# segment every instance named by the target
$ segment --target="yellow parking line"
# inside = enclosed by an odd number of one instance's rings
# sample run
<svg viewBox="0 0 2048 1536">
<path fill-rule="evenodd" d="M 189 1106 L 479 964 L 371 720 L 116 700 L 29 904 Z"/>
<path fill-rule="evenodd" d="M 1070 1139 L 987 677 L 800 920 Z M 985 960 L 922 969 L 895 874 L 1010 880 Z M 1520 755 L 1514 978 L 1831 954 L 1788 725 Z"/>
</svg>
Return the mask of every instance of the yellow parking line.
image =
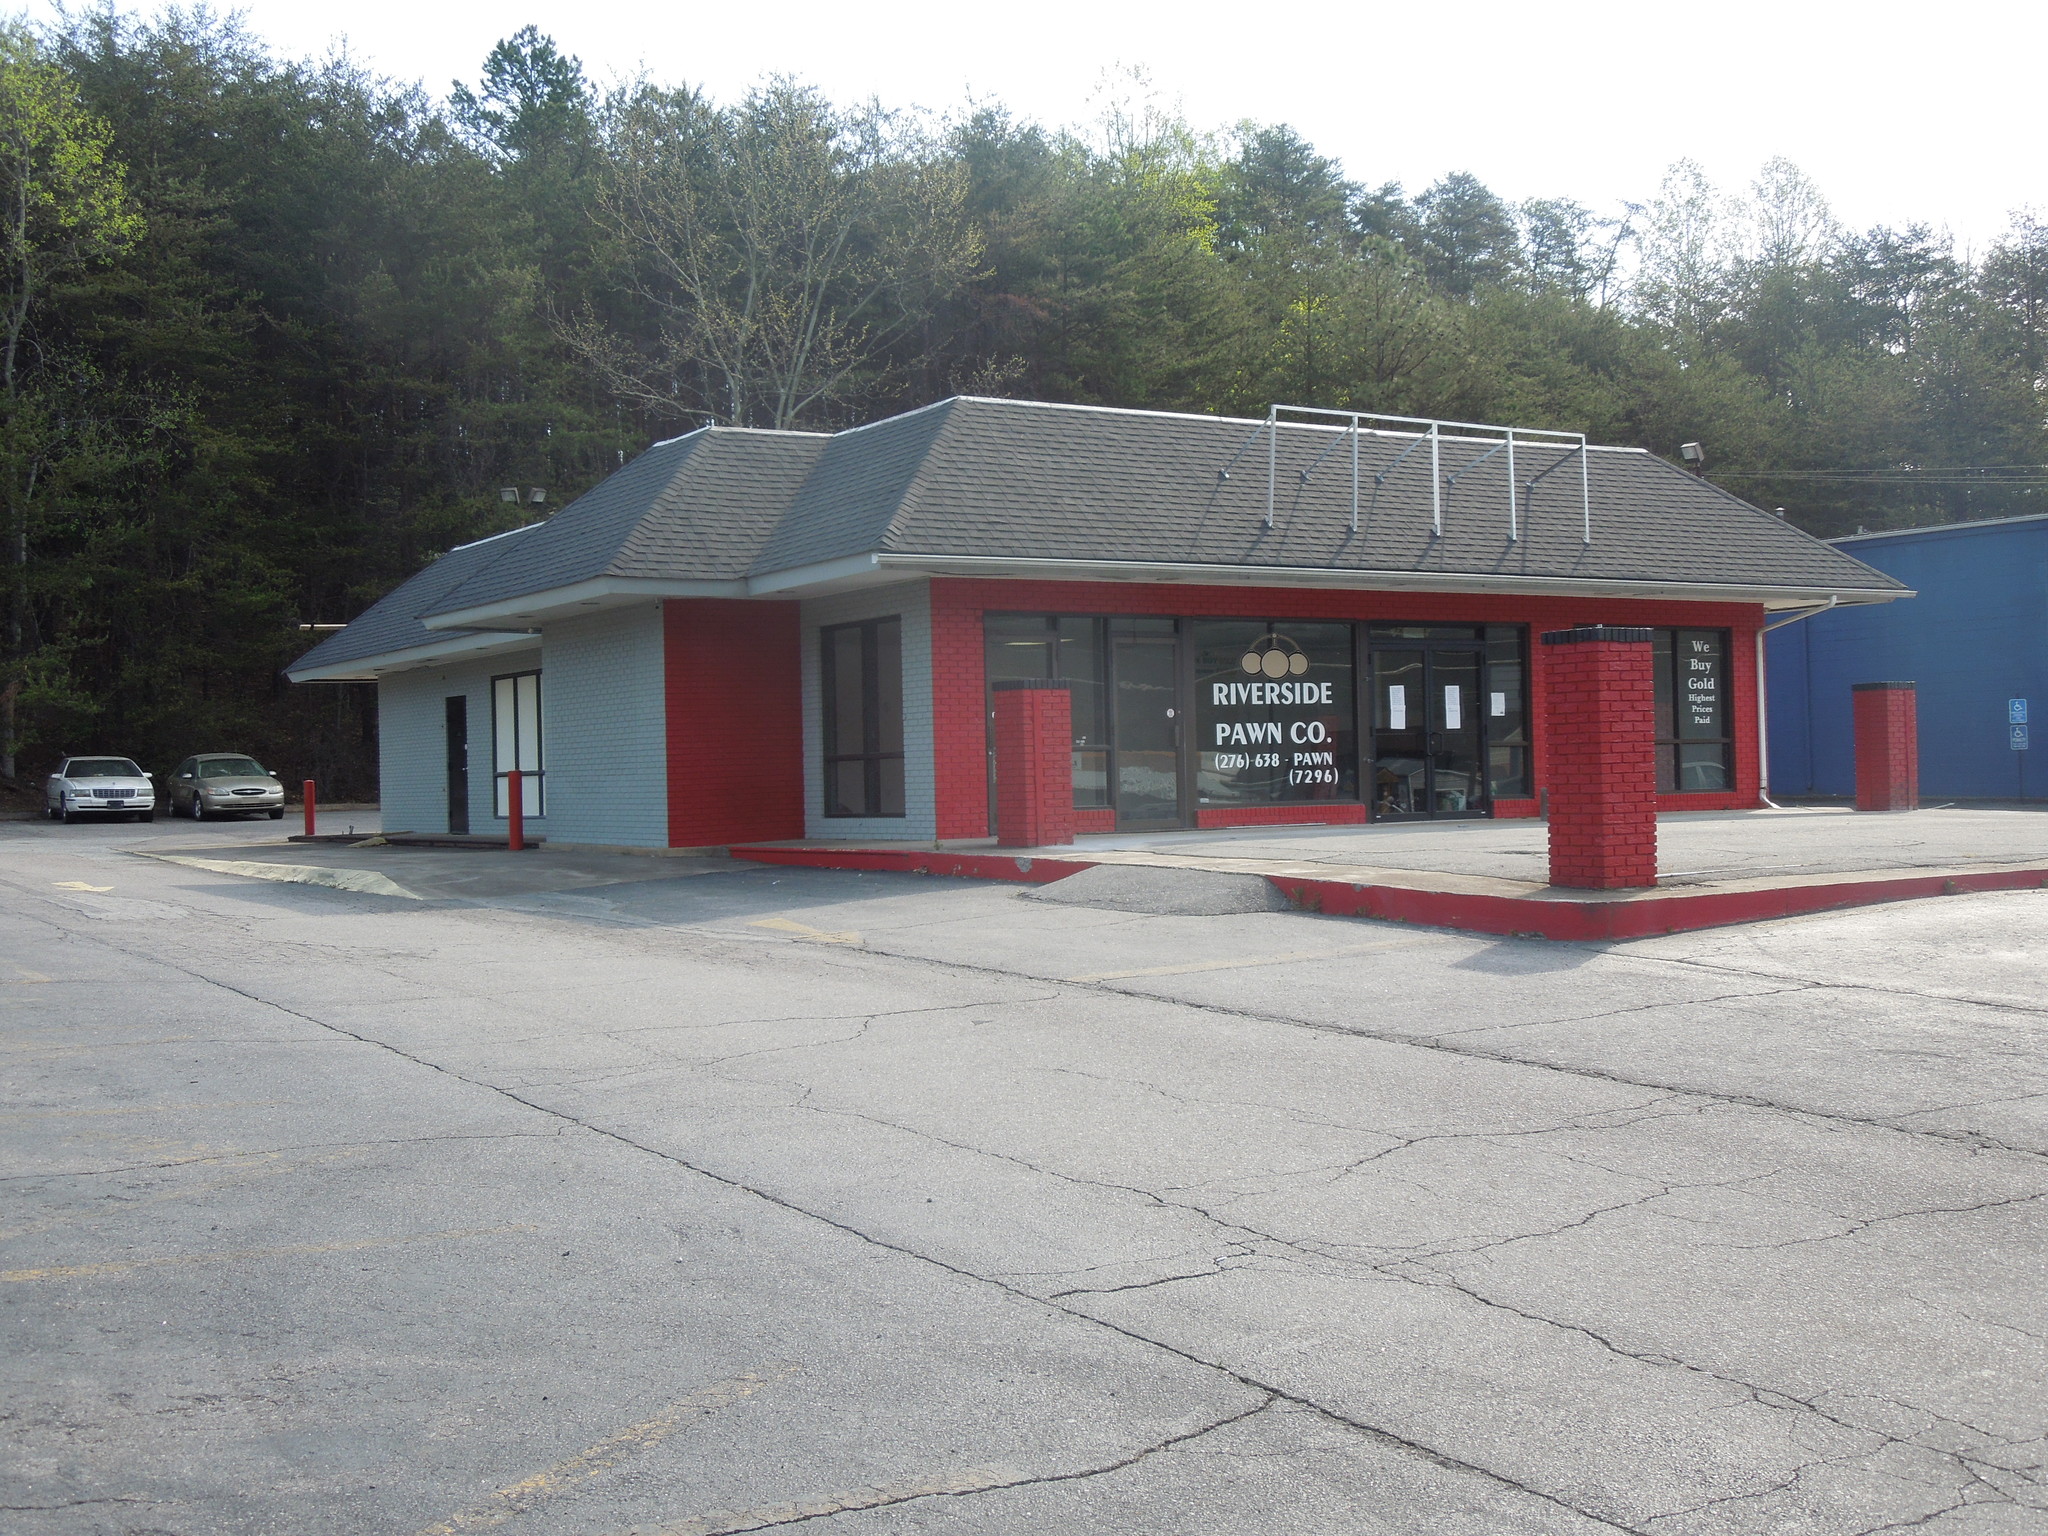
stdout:
<svg viewBox="0 0 2048 1536">
<path fill-rule="evenodd" d="M 748 925 L 775 930 L 818 942 L 851 945 L 857 945 L 862 941 L 859 932 L 847 931 L 832 932 L 821 930 L 781 917 L 752 920 Z"/>
<path fill-rule="evenodd" d="M 712 1536 L 877 1507 L 921 1496 L 969 1493 L 1016 1483 L 1020 1475 L 1014 1470 L 996 1467 L 976 1467 L 957 1472 L 873 1484 L 810 1499 L 757 1506 L 742 1510 L 714 1510 L 675 1524 L 631 1527 L 623 1536 Z"/>
<path fill-rule="evenodd" d="M 531 1224 L 514 1224 L 492 1228 L 462 1229 L 319 1244 L 307 1244 L 62 1266 L 54 1266 L 0 1271 L 0 1282 L 22 1282 L 92 1277 L 170 1266 L 235 1263 L 250 1260 L 359 1251 L 431 1241 L 470 1238 L 539 1231 Z"/>
<path fill-rule="evenodd" d="M 608 1470 L 627 1459 L 659 1444 L 690 1418 L 743 1399 L 798 1369 L 794 1364 L 766 1374 L 750 1372 L 710 1385 L 677 1401 L 652 1418 L 616 1432 L 574 1456 L 499 1489 L 472 1507 L 422 1529 L 416 1536 L 453 1536 L 502 1524 L 534 1506 Z"/>
<path fill-rule="evenodd" d="M 1414 938 L 1332 950 L 1293 952 L 1268 956 L 1218 960 L 1070 976 L 1061 979 L 1076 983 L 1175 975 L 1263 966 L 1298 961 L 1332 959 L 1410 947 L 1430 942 L 1426 939 Z"/>
<path fill-rule="evenodd" d="M 97 893 L 106 893 L 112 890 L 113 886 L 100 886 L 81 881 L 52 882 L 56 888 L 73 891 Z"/>
</svg>

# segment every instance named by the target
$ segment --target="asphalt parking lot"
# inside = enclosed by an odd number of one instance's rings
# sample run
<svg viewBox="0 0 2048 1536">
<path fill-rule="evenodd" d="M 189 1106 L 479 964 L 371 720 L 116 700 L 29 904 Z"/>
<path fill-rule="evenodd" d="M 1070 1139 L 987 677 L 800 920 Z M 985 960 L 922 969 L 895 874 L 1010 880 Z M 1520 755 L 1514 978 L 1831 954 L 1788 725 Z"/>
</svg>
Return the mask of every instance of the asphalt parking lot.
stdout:
<svg viewBox="0 0 2048 1536">
<path fill-rule="evenodd" d="M 800 1525 L 822 1533 L 1277 1533 L 2011 1536 L 2048 1527 L 2048 893 L 1963 896 L 1603 947 L 1506 940 L 1283 912 L 1169 916 L 1031 900 L 1014 887 L 738 865 L 669 878 L 423 900 L 278 884 L 135 856 L 136 850 L 268 842 L 277 827 L 59 826 L 0 824 L 0 1047 L 6 1054 L 4 1512 L 22 1536 L 359 1533 L 698 1536 Z"/>
</svg>

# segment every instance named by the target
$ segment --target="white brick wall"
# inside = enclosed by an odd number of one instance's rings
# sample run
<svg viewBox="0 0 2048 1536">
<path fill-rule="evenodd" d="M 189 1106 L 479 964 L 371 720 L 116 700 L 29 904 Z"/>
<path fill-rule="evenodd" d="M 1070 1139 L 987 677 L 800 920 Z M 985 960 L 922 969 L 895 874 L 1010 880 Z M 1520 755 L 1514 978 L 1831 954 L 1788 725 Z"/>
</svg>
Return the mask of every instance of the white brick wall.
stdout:
<svg viewBox="0 0 2048 1536">
<path fill-rule="evenodd" d="M 929 582 L 919 581 L 804 601 L 802 605 L 802 656 L 806 834 L 811 837 L 841 839 L 931 840 L 936 836 L 936 810 Z M 902 818 L 826 818 L 823 813 L 822 695 L 819 629 L 831 625 L 887 616 L 901 616 L 904 712 L 906 815 Z"/>
<path fill-rule="evenodd" d="M 542 664 L 538 648 L 440 668 L 425 668 L 380 679 L 378 687 L 381 824 L 387 831 L 447 832 L 445 699 L 458 694 L 467 698 L 470 830 L 476 834 L 503 830 L 504 822 L 494 816 L 491 679 L 502 674 L 534 670 Z M 526 818 L 537 832 L 545 832 L 550 824 L 544 816 Z M 543 717 L 550 709 L 545 675 L 542 681 Z"/>
<path fill-rule="evenodd" d="M 665 848 L 668 844 L 663 624 L 659 603 L 649 602 L 545 626 L 543 636 L 542 708 L 548 787 L 548 833 L 554 842 Z"/>
</svg>

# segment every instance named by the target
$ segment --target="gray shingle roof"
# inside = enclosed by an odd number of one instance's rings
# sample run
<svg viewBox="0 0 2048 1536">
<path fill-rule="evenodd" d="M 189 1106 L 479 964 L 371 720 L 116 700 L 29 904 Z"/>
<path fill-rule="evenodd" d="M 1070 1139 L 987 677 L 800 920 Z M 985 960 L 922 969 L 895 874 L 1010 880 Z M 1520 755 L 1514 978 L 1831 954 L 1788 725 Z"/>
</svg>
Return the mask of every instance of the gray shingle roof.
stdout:
<svg viewBox="0 0 2048 1536">
<path fill-rule="evenodd" d="M 322 668 L 448 640 L 472 631 L 428 630 L 419 622 L 423 616 L 444 607 L 449 592 L 547 525 L 538 524 L 448 551 L 373 605 L 344 629 L 329 636 L 292 664 L 291 671 Z"/>
<path fill-rule="evenodd" d="M 830 438 L 820 435 L 707 428 L 653 447 L 561 510 L 507 557 L 482 568 L 446 595 L 438 611 L 454 611 L 603 576 L 717 580 L 744 578 Z"/>
<path fill-rule="evenodd" d="M 1285 425 L 1277 439 L 1273 526 L 1266 527 L 1268 434 L 1261 422 L 960 397 L 837 436 L 711 428 L 654 447 L 536 528 L 445 556 L 294 665 L 294 672 L 448 638 L 419 620 L 602 577 L 731 582 L 873 553 L 1005 560 L 1163 563 L 1424 576 L 1784 588 L 1878 595 L 1903 590 L 1899 582 L 1647 452 L 1595 448 L 1589 455 L 1591 541 L 1585 540 L 1578 461 L 1557 449 L 1518 444 L 1513 499 L 1520 538 L 1510 538 L 1510 485 L 1504 453 L 1473 465 L 1486 446 L 1446 439 L 1440 471 L 1460 478 L 1442 494 L 1442 536 L 1434 536 L 1428 447 L 1396 461 L 1413 437 L 1360 435 L 1358 528 L 1351 527 L 1350 441 L 1342 429 Z"/>
<path fill-rule="evenodd" d="M 1497 453 L 1443 493 L 1443 537 L 1433 538 L 1428 447 L 1393 465 L 1414 438 L 1360 435 L 1359 528 L 1352 534 L 1349 441 L 1341 429 L 1283 426 L 1278 439 L 1274 526 L 1265 528 L 1267 436 L 1262 423 L 958 398 L 922 413 L 918 462 L 906 468 L 912 416 L 835 439 L 797 505 L 802 508 L 831 471 L 863 508 L 860 517 L 791 519 L 777 533 L 757 570 L 868 551 L 1029 559 L 1138 561 L 1486 576 L 1889 590 L 1898 584 L 1783 521 L 1645 452 L 1602 449 L 1590 454 L 1591 543 L 1584 542 L 1579 464 L 1559 451 L 1517 444 L 1517 540 L 1510 540 L 1506 457 Z M 1445 440 L 1441 469 L 1447 477 L 1485 452 L 1485 446 Z M 896 482 L 904 489 L 880 537 L 878 505 Z M 834 463 L 844 449 L 889 473 Z M 1527 481 L 1556 464 L 1531 492 Z"/>
</svg>

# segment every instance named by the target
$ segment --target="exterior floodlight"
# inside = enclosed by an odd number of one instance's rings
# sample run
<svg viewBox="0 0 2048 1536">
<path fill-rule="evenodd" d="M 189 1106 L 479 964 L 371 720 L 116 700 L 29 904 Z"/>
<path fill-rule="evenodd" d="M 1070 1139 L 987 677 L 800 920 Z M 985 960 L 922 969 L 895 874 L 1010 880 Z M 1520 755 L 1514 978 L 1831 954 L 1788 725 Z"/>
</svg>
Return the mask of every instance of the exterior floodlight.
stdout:
<svg viewBox="0 0 2048 1536">
<path fill-rule="evenodd" d="M 520 490 L 516 487 L 501 487 L 499 493 L 501 502 L 516 503 L 520 500 Z"/>
<path fill-rule="evenodd" d="M 531 504 L 536 505 L 544 503 L 546 499 L 546 492 L 544 488 L 535 487 L 531 489 L 528 499 Z"/>
<path fill-rule="evenodd" d="M 1701 444 L 1697 442 L 1688 442 L 1680 445 L 1680 457 L 1698 475 L 1704 475 L 1704 453 Z"/>
</svg>

